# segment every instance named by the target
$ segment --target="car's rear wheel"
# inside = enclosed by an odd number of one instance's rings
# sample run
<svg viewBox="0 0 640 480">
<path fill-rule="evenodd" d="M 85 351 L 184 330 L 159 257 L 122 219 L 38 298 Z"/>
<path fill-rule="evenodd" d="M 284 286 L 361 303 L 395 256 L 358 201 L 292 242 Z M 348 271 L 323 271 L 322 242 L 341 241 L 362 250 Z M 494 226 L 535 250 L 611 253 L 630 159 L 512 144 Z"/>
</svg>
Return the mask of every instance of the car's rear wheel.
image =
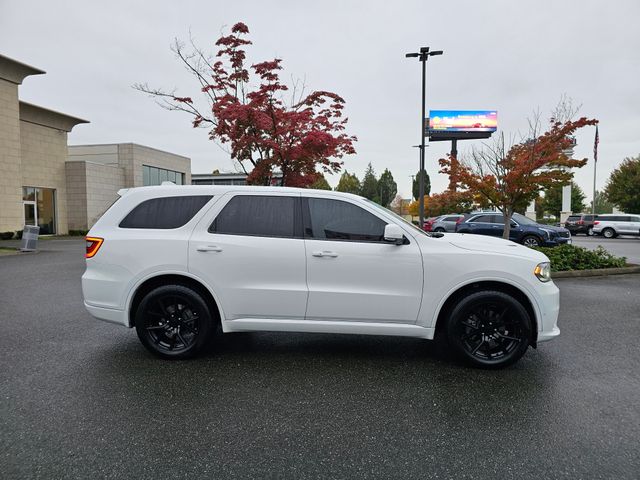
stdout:
<svg viewBox="0 0 640 480">
<path fill-rule="evenodd" d="M 593 227 L 589 227 L 586 233 L 587 233 L 587 236 L 594 236 L 594 234 Z"/>
<path fill-rule="evenodd" d="M 201 295 L 192 289 L 182 285 L 166 285 L 155 288 L 145 295 L 139 304 L 135 316 L 135 325 L 138 336 L 143 345 L 152 353 L 163 358 L 174 359 L 188 358 L 197 354 L 207 343 L 213 331 L 214 323 L 209 307 Z"/>
<path fill-rule="evenodd" d="M 434 229 L 434 232 L 445 232 L 445 229 L 441 227 L 437 227 L 439 228 Z"/>
<path fill-rule="evenodd" d="M 465 297 L 453 308 L 449 317 L 446 330 L 448 342 L 460 356 L 476 366 L 487 368 L 502 368 L 512 364 L 519 360 L 526 351 L 530 343 L 532 323 L 528 313 L 521 303 L 510 295 L 496 291 L 479 291 Z"/>
<path fill-rule="evenodd" d="M 526 235 L 522 240 L 522 244 L 528 247 L 538 247 L 542 244 L 541 240 L 537 237 L 533 235 Z"/>
<path fill-rule="evenodd" d="M 610 239 L 615 237 L 616 235 L 616 233 L 614 229 L 610 228 L 607 228 L 603 229 L 602 233 L 604 237 Z"/>
</svg>

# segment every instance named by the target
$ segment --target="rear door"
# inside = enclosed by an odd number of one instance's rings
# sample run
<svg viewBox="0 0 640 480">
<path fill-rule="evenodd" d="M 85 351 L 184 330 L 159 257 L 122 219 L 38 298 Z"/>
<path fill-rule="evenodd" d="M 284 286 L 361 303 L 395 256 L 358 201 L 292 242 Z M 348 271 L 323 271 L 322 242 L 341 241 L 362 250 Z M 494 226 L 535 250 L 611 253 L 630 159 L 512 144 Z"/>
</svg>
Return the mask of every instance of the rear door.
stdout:
<svg viewBox="0 0 640 480">
<path fill-rule="evenodd" d="M 302 231 L 300 196 L 296 193 L 281 193 L 277 195 L 231 192 L 218 202 L 196 227 L 189 242 L 189 270 L 205 280 L 216 294 L 221 304 L 226 320 L 242 318 L 303 319 L 307 300 L 305 249 Z"/>
<path fill-rule="evenodd" d="M 374 213 L 374 209 L 342 199 L 309 196 L 308 200 L 303 198 L 303 209 L 307 264 L 307 279 L 309 291 L 306 320 L 415 323 L 422 298 L 423 280 L 423 264 L 420 249 L 414 239 L 407 240 L 402 246 L 383 242 L 383 233 L 387 222 Z"/>
<path fill-rule="evenodd" d="M 480 215 L 472 219 L 468 222 L 471 229 L 471 233 L 484 235 L 497 236 L 496 231 L 500 226 L 492 223 L 492 215 L 487 214 L 485 215 Z"/>
</svg>

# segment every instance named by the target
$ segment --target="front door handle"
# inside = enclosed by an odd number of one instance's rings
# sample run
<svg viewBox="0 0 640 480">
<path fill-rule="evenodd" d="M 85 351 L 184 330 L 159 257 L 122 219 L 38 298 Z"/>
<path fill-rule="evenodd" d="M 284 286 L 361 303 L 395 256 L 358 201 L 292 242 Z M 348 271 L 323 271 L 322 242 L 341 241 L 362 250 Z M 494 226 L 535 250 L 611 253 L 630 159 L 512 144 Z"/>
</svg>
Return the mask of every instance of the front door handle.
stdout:
<svg viewBox="0 0 640 480">
<path fill-rule="evenodd" d="M 317 257 L 331 257 L 333 258 L 338 257 L 338 254 L 332 251 L 316 251 L 312 253 L 312 256 Z"/>
<path fill-rule="evenodd" d="M 222 248 L 219 247 L 214 245 L 200 245 L 195 249 L 199 252 L 221 252 Z"/>
</svg>

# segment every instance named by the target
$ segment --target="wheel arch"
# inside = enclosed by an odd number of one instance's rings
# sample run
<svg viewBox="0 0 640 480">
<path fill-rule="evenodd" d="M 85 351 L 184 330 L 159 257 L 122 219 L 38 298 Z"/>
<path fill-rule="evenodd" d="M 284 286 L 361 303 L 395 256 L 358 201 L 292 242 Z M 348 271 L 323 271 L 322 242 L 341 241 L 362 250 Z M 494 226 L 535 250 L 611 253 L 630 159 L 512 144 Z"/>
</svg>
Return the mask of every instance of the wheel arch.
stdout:
<svg viewBox="0 0 640 480">
<path fill-rule="evenodd" d="M 128 326 L 131 327 L 135 326 L 135 312 L 143 297 L 155 288 L 163 285 L 172 284 L 182 285 L 192 289 L 201 295 L 206 302 L 212 315 L 219 321 L 223 318 L 219 303 L 215 298 L 213 293 L 198 279 L 184 274 L 176 273 L 161 273 L 147 278 L 138 285 L 136 287 L 129 303 L 128 312 Z"/>
<path fill-rule="evenodd" d="M 512 296 L 523 305 L 533 322 L 530 343 L 535 349 L 537 344 L 538 328 L 538 317 L 532 301 L 528 295 L 521 289 L 513 284 L 492 280 L 482 280 L 468 283 L 459 287 L 450 294 L 442 305 L 437 315 L 434 337 L 442 334 L 449 314 L 459 299 L 474 292 L 486 290 L 492 290 L 502 292 Z"/>
</svg>

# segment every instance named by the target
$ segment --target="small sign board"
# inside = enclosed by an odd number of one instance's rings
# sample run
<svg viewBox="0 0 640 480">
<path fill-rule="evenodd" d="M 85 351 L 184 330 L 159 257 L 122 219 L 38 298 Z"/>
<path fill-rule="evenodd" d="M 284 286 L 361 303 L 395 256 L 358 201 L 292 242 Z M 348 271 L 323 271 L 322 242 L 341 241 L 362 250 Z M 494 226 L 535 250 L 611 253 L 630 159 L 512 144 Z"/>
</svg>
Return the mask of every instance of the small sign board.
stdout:
<svg viewBox="0 0 640 480">
<path fill-rule="evenodd" d="M 36 251 L 37 247 L 38 238 L 40 227 L 38 226 L 25 225 L 23 231 L 21 242 L 21 251 Z"/>
</svg>

